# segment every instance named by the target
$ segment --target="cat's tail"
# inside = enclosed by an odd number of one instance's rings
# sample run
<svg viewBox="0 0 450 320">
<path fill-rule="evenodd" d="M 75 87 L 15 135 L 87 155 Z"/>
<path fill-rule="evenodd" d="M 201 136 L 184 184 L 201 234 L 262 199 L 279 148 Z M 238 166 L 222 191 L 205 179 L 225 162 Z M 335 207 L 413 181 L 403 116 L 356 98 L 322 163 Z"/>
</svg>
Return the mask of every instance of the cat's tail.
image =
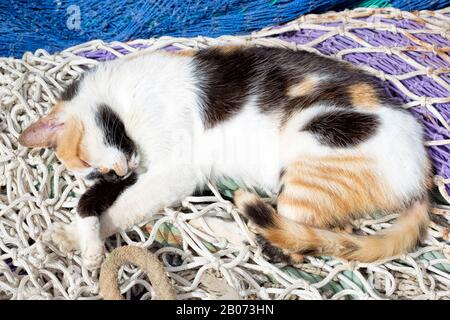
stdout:
<svg viewBox="0 0 450 320">
<path fill-rule="evenodd" d="M 235 196 L 235 203 L 243 214 L 256 225 L 261 241 L 267 245 L 266 252 L 277 255 L 285 255 L 295 261 L 304 255 L 328 255 L 363 262 L 370 262 L 402 254 L 414 248 L 418 241 L 425 237 L 429 221 L 429 216 L 428 212 L 429 206 L 428 200 L 416 201 L 403 211 L 393 226 L 386 230 L 375 235 L 364 236 L 356 235 L 345 232 L 326 230 L 295 222 L 281 216 L 268 204 L 255 195 L 244 191 L 238 190 Z"/>
</svg>

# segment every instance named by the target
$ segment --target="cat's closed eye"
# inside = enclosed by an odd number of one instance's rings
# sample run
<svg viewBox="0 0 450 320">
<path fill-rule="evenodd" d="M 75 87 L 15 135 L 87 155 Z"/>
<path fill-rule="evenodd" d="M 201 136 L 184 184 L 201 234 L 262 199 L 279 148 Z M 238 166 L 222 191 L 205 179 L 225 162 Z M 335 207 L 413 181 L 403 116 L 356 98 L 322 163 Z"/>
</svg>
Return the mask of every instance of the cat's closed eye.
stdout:
<svg viewBox="0 0 450 320">
<path fill-rule="evenodd" d="M 91 167 L 91 165 L 85 160 L 80 158 L 80 160 L 85 167 Z"/>
</svg>

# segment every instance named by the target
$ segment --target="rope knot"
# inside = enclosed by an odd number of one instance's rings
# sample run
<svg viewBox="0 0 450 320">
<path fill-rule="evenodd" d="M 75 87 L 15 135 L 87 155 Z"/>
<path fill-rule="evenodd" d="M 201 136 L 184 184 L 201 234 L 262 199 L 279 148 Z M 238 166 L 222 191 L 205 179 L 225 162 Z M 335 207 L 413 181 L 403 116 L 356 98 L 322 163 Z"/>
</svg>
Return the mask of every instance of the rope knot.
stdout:
<svg viewBox="0 0 450 320">
<path fill-rule="evenodd" d="M 390 29 L 389 31 L 393 33 L 398 33 L 398 29 L 396 25 L 392 24 L 390 25 Z"/>
<path fill-rule="evenodd" d="M 16 248 L 12 248 L 9 252 L 10 258 L 14 261 L 12 262 L 17 261 L 18 255 L 18 250 Z"/>
<path fill-rule="evenodd" d="M 441 32 L 440 35 L 444 38 L 450 38 L 450 31 L 447 31 L 445 30 Z"/>
<path fill-rule="evenodd" d="M 46 203 L 44 197 L 43 198 L 42 194 L 39 194 L 36 198 L 36 204 L 39 208 L 43 209 L 42 208 L 46 206 Z"/>
<path fill-rule="evenodd" d="M 387 80 L 386 78 L 386 74 L 384 72 L 380 71 L 377 73 L 377 75 L 382 81 L 386 81 Z"/>
<path fill-rule="evenodd" d="M 443 242 L 441 243 L 439 243 L 439 245 L 441 248 L 444 254 L 450 255 L 450 247 L 447 243 Z"/>
<path fill-rule="evenodd" d="M 344 25 L 348 25 L 350 21 L 349 22 L 349 17 L 346 15 L 344 15 L 341 19 L 341 20 L 343 24 Z"/>
<path fill-rule="evenodd" d="M 432 67 L 427 67 L 426 70 L 426 74 L 427 76 L 432 78 L 433 77 L 435 76 L 435 69 L 431 68 Z"/>
<path fill-rule="evenodd" d="M 430 262 L 424 259 L 421 261 L 421 262 L 424 268 L 426 269 L 431 265 Z"/>
<path fill-rule="evenodd" d="M 233 211 L 234 207 L 233 203 L 232 203 L 228 201 L 229 202 L 225 203 L 225 208 L 224 208 L 227 214 L 231 215 L 232 211 Z"/>
<path fill-rule="evenodd" d="M 211 265 L 212 267 L 215 271 L 219 271 L 223 263 L 220 258 L 215 258 L 215 259 L 211 261 Z"/>
<path fill-rule="evenodd" d="M 35 74 L 31 73 L 29 73 L 27 77 L 27 81 L 30 82 L 35 82 L 36 80 Z"/>
<path fill-rule="evenodd" d="M 429 104 L 429 97 L 423 96 L 419 99 L 420 106 L 425 107 L 426 107 L 427 104 Z"/>
<path fill-rule="evenodd" d="M 394 54 L 393 49 L 394 48 L 389 47 L 385 47 L 384 50 L 387 55 L 392 55 Z"/>
<path fill-rule="evenodd" d="M 360 230 L 363 225 L 363 220 L 361 219 L 356 219 L 358 220 L 354 220 L 352 223 L 353 227 L 358 230 Z"/>
<path fill-rule="evenodd" d="M 189 201 L 188 202 L 185 198 L 181 203 L 182 207 L 187 208 L 188 208 L 190 204 Z"/>
<path fill-rule="evenodd" d="M 168 214 L 169 218 L 173 221 L 175 222 L 178 221 L 180 212 L 175 210 L 170 210 Z"/>
<path fill-rule="evenodd" d="M 223 237 L 218 237 L 219 242 L 215 243 L 215 245 L 221 249 L 225 249 L 228 243 L 229 243 L 227 239 Z"/>
<path fill-rule="evenodd" d="M 345 27 L 344 26 L 340 26 L 336 28 L 336 32 L 337 30 L 338 35 L 343 36 L 347 35 L 346 34 L 346 30 L 347 31 Z"/>
<path fill-rule="evenodd" d="M 183 260 L 189 258 L 193 256 L 192 251 L 188 249 L 186 250 L 185 250 L 182 256 Z"/>
<path fill-rule="evenodd" d="M 266 288 L 264 287 L 260 287 L 259 290 L 260 295 L 262 299 L 269 300 L 270 298 Z"/>
<path fill-rule="evenodd" d="M 36 269 L 40 269 L 39 270 L 44 268 L 45 266 L 45 257 L 44 259 L 41 257 L 35 257 L 35 260 L 33 261 L 33 265 Z"/>
<path fill-rule="evenodd" d="M 359 269 L 359 267 L 356 262 L 352 260 L 353 261 L 347 261 L 346 265 L 349 271 L 354 271 Z"/>
<path fill-rule="evenodd" d="M 431 45 L 430 51 L 434 54 L 436 55 L 438 54 L 440 50 L 438 46 L 436 44 L 432 44 L 434 45 Z"/>
</svg>

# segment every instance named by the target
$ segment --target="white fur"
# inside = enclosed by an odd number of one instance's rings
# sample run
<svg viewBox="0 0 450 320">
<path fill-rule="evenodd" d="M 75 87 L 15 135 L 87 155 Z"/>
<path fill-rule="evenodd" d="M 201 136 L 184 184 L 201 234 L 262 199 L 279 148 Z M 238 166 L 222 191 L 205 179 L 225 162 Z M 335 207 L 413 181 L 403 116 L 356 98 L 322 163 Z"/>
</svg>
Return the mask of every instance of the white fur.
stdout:
<svg viewBox="0 0 450 320">
<path fill-rule="evenodd" d="M 96 219 L 86 218 L 78 225 L 80 244 L 86 260 L 92 264 L 101 250 L 98 241 L 120 230 L 127 229 L 144 220 L 164 206 L 173 204 L 193 192 L 196 186 L 201 186 L 209 178 L 227 175 L 252 185 L 258 185 L 276 192 L 280 170 L 298 157 L 302 156 L 352 153 L 354 149 L 338 150 L 321 145 L 311 134 L 299 130 L 309 119 L 325 110 L 325 106 L 317 105 L 297 114 L 281 130 L 276 116 L 259 112 L 254 97 L 249 99 L 239 114 L 211 129 L 205 129 L 202 122 L 198 94 L 189 57 L 174 57 L 165 53 L 153 53 L 101 64 L 95 73 L 87 73 L 76 97 L 65 106 L 66 115 L 74 114 L 81 118 L 85 127 L 86 146 L 94 156 L 91 165 L 109 167 L 121 157 L 117 151 L 107 149 L 102 140 L 102 133 L 95 122 L 95 107 L 101 103 L 106 103 L 118 114 L 126 125 L 128 133 L 138 146 L 140 159 L 135 159 L 133 166 L 139 164 L 140 176 L 138 182 L 124 191 L 113 205 L 100 218 L 100 228 L 95 229 Z M 372 156 L 376 159 L 376 170 L 386 178 L 394 193 L 402 200 L 420 189 L 426 158 L 421 138 L 421 129 L 412 116 L 387 107 L 379 107 L 375 112 L 380 115 L 382 122 L 379 134 L 360 145 L 357 151 Z"/>
</svg>

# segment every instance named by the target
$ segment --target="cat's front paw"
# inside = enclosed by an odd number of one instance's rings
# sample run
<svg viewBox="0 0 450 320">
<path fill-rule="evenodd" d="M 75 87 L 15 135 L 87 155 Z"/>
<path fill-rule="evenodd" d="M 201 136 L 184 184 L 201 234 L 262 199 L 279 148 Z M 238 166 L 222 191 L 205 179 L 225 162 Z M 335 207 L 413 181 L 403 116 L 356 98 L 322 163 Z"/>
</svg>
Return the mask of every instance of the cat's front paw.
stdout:
<svg viewBox="0 0 450 320">
<path fill-rule="evenodd" d="M 82 251 L 82 255 L 83 265 L 89 270 L 94 270 L 98 269 L 101 265 L 103 261 L 104 257 L 104 246 L 103 242 L 98 242 L 100 243 L 91 243 L 86 246 Z"/>
<path fill-rule="evenodd" d="M 61 252 L 67 253 L 79 249 L 79 245 L 78 232 L 75 222 L 70 223 L 72 224 L 67 224 L 56 222 L 43 234 L 43 239 L 44 241 L 53 243 Z"/>
</svg>

